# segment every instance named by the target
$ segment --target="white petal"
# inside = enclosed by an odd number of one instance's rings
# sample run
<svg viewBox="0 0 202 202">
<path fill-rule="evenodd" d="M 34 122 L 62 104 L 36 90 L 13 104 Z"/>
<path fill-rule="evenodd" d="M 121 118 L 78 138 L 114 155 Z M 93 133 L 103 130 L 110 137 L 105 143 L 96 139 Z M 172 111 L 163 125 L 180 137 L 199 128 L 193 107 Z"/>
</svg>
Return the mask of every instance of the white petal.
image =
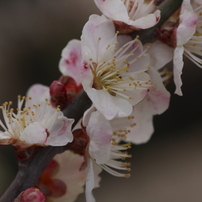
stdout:
<svg viewBox="0 0 202 202">
<path fill-rule="evenodd" d="M 111 140 L 112 134 L 113 132 L 110 124 L 108 120 L 106 120 L 102 114 L 97 111 L 96 112 L 92 112 L 89 122 L 86 129 L 87 133 L 90 138 L 89 149 L 89 153 L 91 157 L 91 158 L 95 159 L 96 163 L 98 164 L 102 164 L 106 163 L 109 159 L 110 158 Z"/>
<path fill-rule="evenodd" d="M 87 62 L 83 62 L 81 69 L 81 80 L 84 90 L 87 91 L 90 89 L 91 89 L 91 88 L 93 84 L 94 75 L 92 73 L 91 69 L 87 67 L 85 67 L 85 63 Z"/>
<path fill-rule="evenodd" d="M 85 126 L 86 127 L 87 126 L 90 119 L 90 117 L 93 111 L 94 113 L 95 109 L 94 105 L 92 105 L 89 109 L 84 112 L 82 123 L 84 127 Z"/>
<path fill-rule="evenodd" d="M 191 5 L 190 0 L 184 0 L 182 4 L 180 16 L 180 23 L 177 29 L 176 37 L 177 39 L 177 46 L 179 46 L 183 45 L 188 42 L 195 32 L 196 28 L 196 23 L 198 19 L 197 15 L 195 14 Z"/>
<path fill-rule="evenodd" d="M 43 127 L 40 122 L 35 122 L 33 123 L 32 123 L 25 128 L 22 133 L 20 137 L 20 140 L 24 141 L 29 144 L 43 144 L 45 143 L 47 139 L 47 134 L 48 136 L 46 128 Z"/>
<path fill-rule="evenodd" d="M 26 103 L 26 107 L 31 105 L 34 104 L 40 104 L 45 102 L 45 99 L 50 99 L 49 89 L 50 88 L 44 85 L 39 84 L 35 84 L 33 85 L 28 89 L 27 93 L 27 97 L 31 97 L 32 99 L 27 101 Z"/>
<path fill-rule="evenodd" d="M 50 134 L 50 135 L 47 140 L 46 145 L 57 146 L 63 146 L 70 142 L 72 142 L 73 138 L 72 132 L 71 131 L 72 125 L 74 121 L 73 119 L 69 119 L 63 116 L 61 112 L 57 119 L 55 121 L 53 126 L 49 129 L 48 130 Z"/>
<path fill-rule="evenodd" d="M 141 144 L 147 142 L 150 138 L 154 130 L 153 125 L 153 114 L 151 109 L 147 107 L 147 102 L 143 100 L 143 101 L 139 103 L 135 106 L 132 114 L 130 115 L 134 116 L 134 119 L 131 120 L 131 124 L 126 128 L 130 130 L 130 133 L 127 134 L 127 138 L 126 140 L 135 144 Z M 137 125 L 134 125 L 135 124 Z"/>
<path fill-rule="evenodd" d="M 173 61 L 174 67 L 174 80 L 176 87 L 175 93 L 179 95 L 183 95 L 182 94 L 181 88 L 182 84 L 181 76 L 184 63 L 183 60 L 184 47 L 182 46 L 180 46 L 175 48 Z"/>
<path fill-rule="evenodd" d="M 157 41 L 151 44 L 145 44 L 150 46 L 150 50 L 149 48 L 148 52 L 150 56 L 150 66 L 151 66 L 157 70 L 163 67 L 164 66 L 173 59 L 173 55 L 174 49 L 159 41 Z"/>
<path fill-rule="evenodd" d="M 125 117 L 129 115 L 132 111 L 132 107 L 130 103 L 128 101 L 118 97 L 112 96 L 106 91 L 102 90 L 97 90 L 93 88 L 87 92 L 87 93 L 89 97 L 92 101 L 97 110 L 102 113 L 105 117 L 106 119 L 110 120 L 116 117 Z"/>
<path fill-rule="evenodd" d="M 95 202 L 95 199 L 92 193 L 92 191 L 94 188 L 99 187 L 99 183 L 100 179 L 98 175 L 99 175 L 99 174 L 102 170 L 101 168 L 96 165 L 93 161 L 94 160 L 89 159 L 88 162 L 87 172 L 86 187 L 85 193 L 86 197 L 86 201 L 89 202 Z"/>
<path fill-rule="evenodd" d="M 168 108 L 170 100 L 170 94 L 166 89 L 162 81 L 162 79 L 160 75 L 156 70 L 151 67 L 148 71 L 149 74 L 151 78 L 152 84 L 153 86 L 154 84 L 154 88 L 151 88 L 145 99 L 147 102 L 148 107 L 152 109 L 153 115 L 162 113 Z"/>
<path fill-rule="evenodd" d="M 114 44 L 112 43 L 116 41 L 115 34 L 115 28 L 112 21 L 109 20 L 104 18 L 97 15 L 91 15 L 88 22 L 84 26 L 81 38 L 82 46 L 82 53 L 84 58 L 88 61 L 90 60 L 89 55 L 93 60 L 94 62 L 98 63 L 105 53 L 107 48 L 109 44 Z"/>
<path fill-rule="evenodd" d="M 111 19 L 115 21 L 121 21 L 125 22 L 129 20 L 128 13 L 125 6 L 121 0 L 104 0 L 106 1 L 100 0 L 94 0 L 98 8 L 102 11 L 104 15 Z"/>
<path fill-rule="evenodd" d="M 73 39 L 75 40 L 71 40 L 63 50 L 62 53 L 62 57 L 59 63 L 59 68 L 62 74 L 66 76 L 70 76 L 71 77 L 76 81 L 77 85 L 79 85 L 81 84 L 80 75 L 80 71 L 82 58 L 81 49 L 81 43 L 79 40 Z"/>
<path fill-rule="evenodd" d="M 157 24 L 160 18 L 160 11 L 158 10 L 153 14 L 149 14 L 134 21 L 130 20 L 128 20 L 130 21 L 126 24 L 134 26 L 135 28 L 142 29 L 146 29 L 151 27 Z"/>
</svg>

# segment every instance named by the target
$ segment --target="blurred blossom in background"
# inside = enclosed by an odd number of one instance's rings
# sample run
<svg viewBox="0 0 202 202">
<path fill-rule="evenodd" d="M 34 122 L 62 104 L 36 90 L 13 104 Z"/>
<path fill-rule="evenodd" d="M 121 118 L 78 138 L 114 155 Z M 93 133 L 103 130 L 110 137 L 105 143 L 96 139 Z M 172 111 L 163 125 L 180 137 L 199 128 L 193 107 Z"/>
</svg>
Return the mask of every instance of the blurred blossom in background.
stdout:
<svg viewBox="0 0 202 202">
<path fill-rule="evenodd" d="M 151 139 L 148 143 L 140 145 L 134 145 L 130 151 L 133 156 L 131 160 L 132 164 L 131 178 L 127 179 L 116 178 L 104 172 L 102 174 L 101 188 L 95 189 L 94 192 L 97 202 L 124 202 L 201 202 L 202 198 L 202 109 L 201 105 L 202 101 L 202 70 L 194 66 L 191 62 L 186 61 L 182 78 L 183 82 L 183 98 L 174 94 L 175 87 L 172 80 L 167 86 L 172 95 L 170 108 L 162 115 L 154 117 L 155 132 Z M 51 82 L 58 79 L 60 75 L 58 68 L 61 52 L 69 40 L 74 39 L 80 39 L 82 29 L 91 14 L 99 12 L 95 5 L 93 0 L 37 0 L 33 1 L 29 0 L 8 0 L 0 2 L 0 102 L 13 101 L 16 107 L 15 101 L 18 94 L 25 95 L 27 90 L 32 84 L 39 83 L 49 86 Z M 12 146 L 1 146 L 0 149 L 0 193 L 2 194 L 9 185 L 14 177 L 17 170 L 17 163 Z M 76 202 L 80 202 L 84 201 L 84 196 L 80 195 Z M 172 62 L 166 66 L 172 68 Z"/>
</svg>

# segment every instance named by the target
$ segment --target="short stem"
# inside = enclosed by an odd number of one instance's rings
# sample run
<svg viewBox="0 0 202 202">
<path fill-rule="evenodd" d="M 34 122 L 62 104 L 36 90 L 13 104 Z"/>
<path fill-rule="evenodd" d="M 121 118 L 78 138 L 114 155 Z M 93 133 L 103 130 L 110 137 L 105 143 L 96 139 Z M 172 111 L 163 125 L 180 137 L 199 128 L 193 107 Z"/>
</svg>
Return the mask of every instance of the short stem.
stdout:
<svg viewBox="0 0 202 202">
<path fill-rule="evenodd" d="M 73 118 L 75 121 L 73 125 L 73 127 L 75 126 L 82 117 L 84 113 L 87 109 L 91 107 L 92 103 L 91 101 L 84 90 L 81 90 L 72 103 L 68 105 L 68 107 L 64 110 L 63 111 L 64 115 L 69 118 Z"/>
<path fill-rule="evenodd" d="M 65 151 L 65 147 L 53 147 L 49 146 L 51 147 L 42 147 L 44 148 L 39 147 L 33 155 L 30 160 L 24 162 L 19 160 L 19 170 L 15 178 L 9 187 L 0 199 L 0 202 L 11 202 L 23 191 L 30 187 L 34 187 L 36 183 L 41 174 L 46 167 L 54 156 L 59 153 L 61 153 Z"/>
</svg>

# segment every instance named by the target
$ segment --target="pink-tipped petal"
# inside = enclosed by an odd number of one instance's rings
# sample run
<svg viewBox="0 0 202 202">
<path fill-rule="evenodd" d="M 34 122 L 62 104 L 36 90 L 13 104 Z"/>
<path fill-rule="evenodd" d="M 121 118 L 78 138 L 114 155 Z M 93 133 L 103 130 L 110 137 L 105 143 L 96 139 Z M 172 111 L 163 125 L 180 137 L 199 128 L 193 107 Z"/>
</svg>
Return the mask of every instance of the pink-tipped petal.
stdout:
<svg viewBox="0 0 202 202">
<path fill-rule="evenodd" d="M 102 114 L 97 111 L 96 112 L 92 112 L 88 125 L 86 129 L 87 133 L 90 138 L 89 149 L 89 153 L 92 158 L 95 159 L 96 163 L 100 164 L 104 163 L 108 161 L 110 157 L 111 140 L 112 134 L 113 132 L 108 120 L 106 120 Z"/>
<path fill-rule="evenodd" d="M 80 75 L 80 71 L 82 59 L 81 46 L 81 41 L 74 39 L 75 40 L 71 40 L 63 50 L 62 53 L 62 57 L 59 63 L 59 68 L 62 74 L 66 76 L 70 76 L 71 77 L 76 81 L 77 85 L 79 85 L 81 84 Z"/>
</svg>

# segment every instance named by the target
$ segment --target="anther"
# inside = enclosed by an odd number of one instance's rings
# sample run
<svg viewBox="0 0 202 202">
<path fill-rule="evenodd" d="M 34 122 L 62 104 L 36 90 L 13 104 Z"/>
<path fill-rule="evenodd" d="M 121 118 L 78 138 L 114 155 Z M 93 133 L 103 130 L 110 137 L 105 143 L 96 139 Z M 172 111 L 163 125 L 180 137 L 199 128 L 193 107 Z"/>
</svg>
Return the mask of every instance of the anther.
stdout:
<svg viewBox="0 0 202 202">
<path fill-rule="evenodd" d="M 125 177 L 128 178 L 132 175 L 129 174 L 125 174 Z"/>
</svg>

